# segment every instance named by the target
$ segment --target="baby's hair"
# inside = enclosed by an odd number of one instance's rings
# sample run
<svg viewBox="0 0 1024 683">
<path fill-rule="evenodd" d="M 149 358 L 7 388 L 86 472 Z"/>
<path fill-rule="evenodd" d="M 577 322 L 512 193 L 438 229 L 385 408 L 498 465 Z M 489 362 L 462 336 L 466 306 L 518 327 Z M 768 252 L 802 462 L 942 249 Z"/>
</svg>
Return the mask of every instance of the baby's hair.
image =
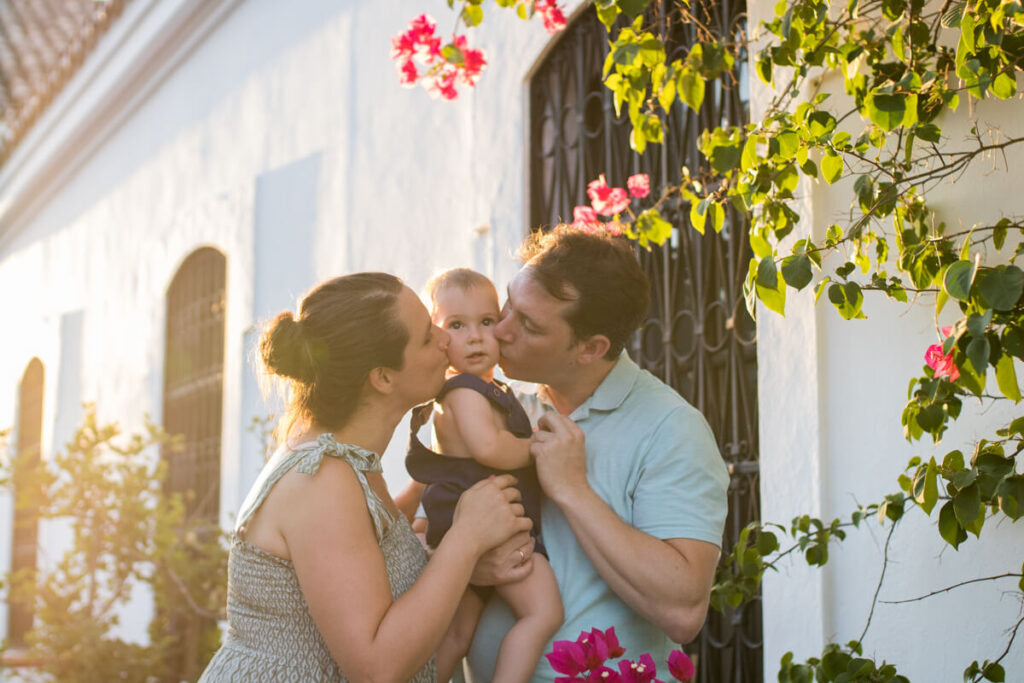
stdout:
<svg viewBox="0 0 1024 683">
<path fill-rule="evenodd" d="M 471 269 L 459 267 L 446 270 L 432 277 L 424 287 L 424 296 L 429 299 L 432 317 L 437 309 L 437 296 L 443 290 L 451 288 L 457 288 L 462 291 L 466 291 L 481 287 L 491 290 L 497 300 L 497 291 L 491 280 L 484 275 Z"/>
</svg>

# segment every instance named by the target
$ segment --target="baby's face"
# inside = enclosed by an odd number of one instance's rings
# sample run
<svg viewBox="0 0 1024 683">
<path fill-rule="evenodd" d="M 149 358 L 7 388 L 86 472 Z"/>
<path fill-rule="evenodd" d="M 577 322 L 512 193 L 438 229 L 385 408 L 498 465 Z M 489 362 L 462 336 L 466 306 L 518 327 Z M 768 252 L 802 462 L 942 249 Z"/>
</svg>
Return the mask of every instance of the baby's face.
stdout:
<svg viewBox="0 0 1024 683">
<path fill-rule="evenodd" d="M 435 298 L 434 323 L 450 334 L 450 342 L 448 348 L 449 364 L 458 372 L 470 373 L 490 380 L 499 355 L 499 345 L 494 335 L 494 327 L 499 319 L 499 309 L 496 295 L 490 288 L 479 286 L 468 289 L 452 286 L 437 292 Z"/>
</svg>

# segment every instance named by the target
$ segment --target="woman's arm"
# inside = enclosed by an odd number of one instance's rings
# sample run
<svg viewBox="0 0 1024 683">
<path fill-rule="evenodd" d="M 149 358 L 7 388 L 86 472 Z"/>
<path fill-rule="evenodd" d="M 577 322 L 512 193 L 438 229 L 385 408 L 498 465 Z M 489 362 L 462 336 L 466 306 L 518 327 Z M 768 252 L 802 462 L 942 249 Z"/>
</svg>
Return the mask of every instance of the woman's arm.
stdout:
<svg viewBox="0 0 1024 683">
<path fill-rule="evenodd" d="M 277 486 L 291 479 L 276 509 L 282 511 L 280 527 L 310 612 L 335 660 L 351 681 L 406 681 L 422 667 L 435 650 L 450 621 L 475 564 L 481 553 L 531 524 L 522 514 L 513 477 L 503 476 L 480 482 L 460 498 L 453 525 L 415 585 L 396 600 L 392 600 L 384 559 L 375 538 L 372 521 L 355 473 L 344 463 L 326 458 L 316 476 L 301 479 L 287 476 Z"/>
<path fill-rule="evenodd" d="M 447 392 L 441 404 L 445 415 L 450 416 L 461 439 L 473 459 L 486 466 L 503 470 L 512 470 L 528 466 L 532 461 L 530 454 L 530 439 L 517 437 L 506 429 L 499 428 L 489 401 L 476 391 L 466 388 L 457 388 Z"/>
</svg>

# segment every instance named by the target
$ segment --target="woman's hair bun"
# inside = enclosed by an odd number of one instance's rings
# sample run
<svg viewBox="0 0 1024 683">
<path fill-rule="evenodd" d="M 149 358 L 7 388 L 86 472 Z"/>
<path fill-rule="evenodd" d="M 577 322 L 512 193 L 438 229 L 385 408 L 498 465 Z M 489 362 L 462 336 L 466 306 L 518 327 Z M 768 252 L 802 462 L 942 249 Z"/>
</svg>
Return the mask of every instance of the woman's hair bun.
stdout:
<svg viewBox="0 0 1024 683">
<path fill-rule="evenodd" d="M 306 383 L 313 382 L 317 373 L 317 361 L 314 340 L 310 339 L 301 321 L 296 319 L 290 310 L 277 315 L 265 329 L 260 342 L 260 353 L 264 366 L 274 374 Z"/>
</svg>

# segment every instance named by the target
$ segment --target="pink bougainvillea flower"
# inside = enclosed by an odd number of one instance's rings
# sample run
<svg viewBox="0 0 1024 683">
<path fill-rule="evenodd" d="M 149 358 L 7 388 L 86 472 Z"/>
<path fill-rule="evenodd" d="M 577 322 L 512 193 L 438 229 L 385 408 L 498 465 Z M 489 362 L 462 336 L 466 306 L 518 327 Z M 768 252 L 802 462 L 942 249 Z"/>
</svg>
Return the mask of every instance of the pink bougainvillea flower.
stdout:
<svg viewBox="0 0 1024 683">
<path fill-rule="evenodd" d="M 642 654 L 638 661 L 626 660 L 621 660 L 618 665 L 620 671 L 622 683 L 650 683 L 656 680 L 656 667 L 653 658 L 648 654 Z"/>
<path fill-rule="evenodd" d="M 556 33 L 562 30 L 566 27 L 566 20 L 561 8 L 559 8 L 555 0 L 538 0 L 534 10 L 541 14 L 545 30 L 550 34 Z"/>
<path fill-rule="evenodd" d="M 604 216 L 612 216 L 626 209 L 630 205 L 630 200 L 624 188 L 609 187 L 602 173 L 597 180 L 591 181 L 588 185 L 587 193 L 591 200 L 592 206 L 597 213 Z"/>
<path fill-rule="evenodd" d="M 553 669 L 558 673 L 573 677 L 587 670 L 584 648 L 574 641 L 554 641 L 552 652 L 545 655 Z"/>
<path fill-rule="evenodd" d="M 617 658 L 625 654 L 625 649 L 620 644 L 616 634 L 615 633 L 615 628 L 612 627 L 604 632 L 604 640 L 608 647 L 610 658 Z"/>
<path fill-rule="evenodd" d="M 631 176 L 627 180 L 627 186 L 631 197 L 638 198 L 642 198 L 647 196 L 650 190 L 649 183 L 649 176 L 646 174 L 636 174 Z"/>
<path fill-rule="evenodd" d="M 596 213 L 591 207 L 583 206 L 576 206 L 574 210 L 572 227 L 578 230 L 589 234 L 601 229 L 602 225 L 598 218 Z"/>
<path fill-rule="evenodd" d="M 456 87 L 458 83 L 473 87 L 479 79 L 487 63 L 483 50 L 470 48 L 464 35 L 454 35 L 450 44 L 460 51 L 463 58 L 457 63 L 448 61 L 443 55 L 440 37 L 435 35 L 436 23 L 429 15 L 423 14 L 409 23 L 407 30 L 392 38 L 391 58 L 395 59 L 401 86 L 412 87 L 419 82 L 432 97 L 450 100 L 457 98 L 458 94 Z M 420 72 L 416 64 L 423 65 L 424 71 Z"/>
<path fill-rule="evenodd" d="M 943 353 L 943 344 L 933 344 L 926 349 L 925 360 L 926 364 L 934 371 L 934 378 L 948 376 L 950 381 L 956 381 L 960 375 L 959 371 L 954 361 L 952 351 L 948 355 Z M 953 326 L 941 327 L 941 333 L 944 338 L 948 338 L 952 334 Z"/>
<path fill-rule="evenodd" d="M 438 68 L 429 73 L 424 77 L 423 82 L 424 87 L 430 96 L 434 98 L 440 97 L 447 100 L 452 100 L 456 98 L 458 94 L 455 86 L 456 70 L 447 68 Z"/>
<path fill-rule="evenodd" d="M 406 59 L 395 65 L 399 74 L 400 84 L 404 87 L 410 88 L 415 86 L 419 77 L 419 74 L 416 66 L 412 59 Z"/>
<path fill-rule="evenodd" d="M 602 666 L 609 657 L 609 652 L 605 637 L 603 632 L 596 628 L 589 632 L 585 631 L 581 632 L 576 642 L 583 648 L 587 669 L 594 670 Z M 596 215 L 593 220 L 596 222 Z"/>
<path fill-rule="evenodd" d="M 621 675 L 616 671 L 610 668 L 604 666 L 600 666 L 591 670 L 586 679 L 587 683 L 621 683 L 622 679 Z"/>
<path fill-rule="evenodd" d="M 460 66 L 461 76 L 462 81 L 471 87 L 475 85 L 487 64 L 484 51 L 480 49 L 462 48 L 464 56 L 463 62 Z M 465 43 L 464 37 L 461 37 Z"/>
<path fill-rule="evenodd" d="M 670 674 L 677 680 L 686 683 L 692 680 L 695 674 L 695 668 L 690 657 L 680 650 L 675 650 L 669 655 L 667 663 Z"/>
<path fill-rule="evenodd" d="M 956 381 L 960 375 L 959 371 L 953 359 L 953 354 L 943 355 L 942 344 L 935 344 L 928 347 L 925 356 L 925 361 L 928 366 L 933 369 L 935 378 L 949 376 L 950 381 Z"/>
</svg>

